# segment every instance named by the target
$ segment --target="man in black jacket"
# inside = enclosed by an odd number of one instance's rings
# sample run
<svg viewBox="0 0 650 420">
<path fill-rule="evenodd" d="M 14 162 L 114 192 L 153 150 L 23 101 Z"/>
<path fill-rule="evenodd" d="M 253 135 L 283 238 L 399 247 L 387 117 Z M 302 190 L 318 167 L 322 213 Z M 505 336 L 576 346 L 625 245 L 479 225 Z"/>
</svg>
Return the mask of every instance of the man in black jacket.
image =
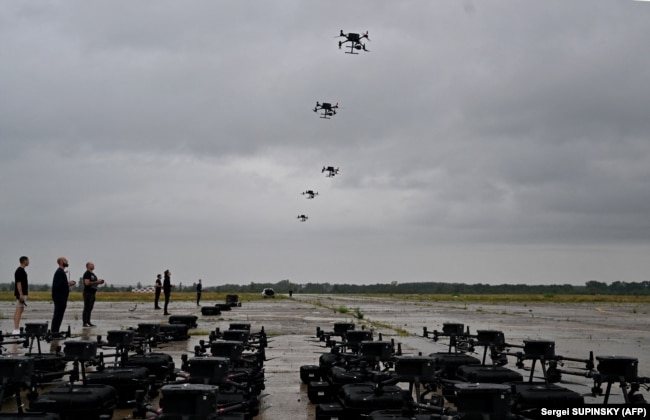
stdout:
<svg viewBox="0 0 650 420">
<path fill-rule="evenodd" d="M 84 307 L 82 317 L 83 327 L 94 327 L 95 325 L 90 322 L 91 314 L 94 305 L 97 286 L 104 283 L 104 279 L 98 279 L 94 273 L 95 264 L 89 261 L 86 265 L 87 271 L 83 274 L 84 288 L 83 292 L 84 302 Z"/>
<path fill-rule="evenodd" d="M 59 331 L 67 305 L 67 302 L 69 294 L 69 289 L 71 286 L 75 286 L 76 282 L 73 280 L 68 280 L 67 274 L 65 270 L 69 266 L 67 258 L 63 257 L 59 257 L 57 260 L 58 268 L 54 275 L 52 286 L 52 298 L 54 305 L 54 311 L 51 326 L 51 331 L 53 335 L 59 335 Z"/>
</svg>

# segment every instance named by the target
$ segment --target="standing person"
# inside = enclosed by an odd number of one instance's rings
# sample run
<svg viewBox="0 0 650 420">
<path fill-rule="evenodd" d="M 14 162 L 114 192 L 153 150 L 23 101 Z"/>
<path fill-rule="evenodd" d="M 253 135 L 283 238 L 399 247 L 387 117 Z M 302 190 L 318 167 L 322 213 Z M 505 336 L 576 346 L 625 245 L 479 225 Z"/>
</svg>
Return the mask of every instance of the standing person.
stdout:
<svg viewBox="0 0 650 420">
<path fill-rule="evenodd" d="M 86 262 L 86 271 L 83 276 L 84 288 L 83 292 L 84 302 L 84 307 L 82 317 L 83 327 L 95 327 L 95 325 L 90 322 L 91 314 L 94 306 L 98 284 L 104 284 L 104 279 L 98 279 L 94 273 L 95 266 L 93 262 Z"/>
<path fill-rule="evenodd" d="M 51 331 L 53 335 L 59 336 L 59 331 L 67 305 L 67 302 L 69 294 L 69 288 L 76 285 L 75 280 L 68 280 L 67 274 L 65 270 L 69 265 L 66 257 L 59 257 L 57 260 L 58 268 L 54 275 L 52 286 L 52 298 L 54 305 L 54 311 L 51 326 Z"/>
<path fill-rule="evenodd" d="M 158 310 L 162 309 L 159 305 L 159 300 L 162 288 L 163 287 L 161 277 L 162 279 L 162 274 L 158 274 L 156 279 L 155 282 L 155 309 Z"/>
<path fill-rule="evenodd" d="M 164 306 L 164 315 L 171 315 L 168 311 L 168 305 L 170 297 L 171 292 L 171 288 L 174 287 L 171 283 L 171 274 L 170 270 L 166 270 L 164 273 L 163 287 L 164 299 L 165 299 Z"/>
<path fill-rule="evenodd" d="M 14 318 L 14 329 L 12 333 L 13 335 L 20 334 L 20 321 L 26 305 L 26 301 L 28 293 L 28 278 L 25 269 L 29 264 L 29 258 L 25 256 L 21 256 L 19 259 L 20 266 L 15 270 L 15 287 L 14 294 L 17 300 Z"/>
<path fill-rule="evenodd" d="M 202 290 L 202 280 L 198 278 L 198 282 L 196 286 L 197 300 L 197 306 L 200 306 L 200 302 Z"/>
</svg>

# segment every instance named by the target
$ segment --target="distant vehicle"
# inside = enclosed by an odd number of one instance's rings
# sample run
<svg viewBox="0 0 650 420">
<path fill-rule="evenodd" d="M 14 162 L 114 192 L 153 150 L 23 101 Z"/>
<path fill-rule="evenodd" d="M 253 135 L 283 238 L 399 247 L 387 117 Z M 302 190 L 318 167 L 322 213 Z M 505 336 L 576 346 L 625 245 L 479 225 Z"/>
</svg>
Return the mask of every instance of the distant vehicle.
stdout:
<svg viewBox="0 0 650 420">
<path fill-rule="evenodd" d="M 362 50 L 368 52 L 365 45 L 361 40 L 366 38 L 369 42 L 368 31 L 363 34 L 353 33 L 345 33 L 341 29 L 339 37 L 344 37 L 347 39 L 344 41 L 339 41 L 339 50 L 345 44 L 349 42 L 350 51 L 345 51 L 345 53 L 352 54 L 359 54 L 354 50 Z"/>
<path fill-rule="evenodd" d="M 333 177 L 338 174 L 339 170 L 339 167 L 334 168 L 333 166 L 323 166 L 322 171 L 322 173 L 327 172 L 326 177 Z"/>
<path fill-rule="evenodd" d="M 301 193 L 303 195 L 307 195 L 306 199 L 314 199 L 316 195 L 319 195 L 319 193 L 312 190 L 307 190 Z"/>
<path fill-rule="evenodd" d="M 315 108 L 312 110 L 316 113 L 319 109 L 323 111 L 320 118 L 330 119 L 332 116 L 336 115 L 336 111 L 339 107 L 338 101 L 334 106 L 330 103 L 325 102 L 321 104 L 317 100 Z"/>
<path fill-rule="evenodd" d="M 262 292 L 262 296 L 265 298 L 273 298 L 275 297 L 275 293 L 273 289 L 271 288 L 264 288 Z"/>
<path fill-rule="evenodd" d="M 297 218 L 301 222 L 306 222 L 308 220 L 308 216 L 307 215 L 301 214 L 302 215 L 298 215 Z"/>
</svg>

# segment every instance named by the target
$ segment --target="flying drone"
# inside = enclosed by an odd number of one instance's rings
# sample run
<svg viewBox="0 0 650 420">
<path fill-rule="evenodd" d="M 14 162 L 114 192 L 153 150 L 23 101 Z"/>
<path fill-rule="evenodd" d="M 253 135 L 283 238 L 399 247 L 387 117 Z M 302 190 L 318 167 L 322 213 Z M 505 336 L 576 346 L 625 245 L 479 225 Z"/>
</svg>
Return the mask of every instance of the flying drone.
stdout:
<svg viewBox="0 0 650 420">
<path fill-rule="evenodd" d="M 301 193 L 303 195 L 307 195 L 306 199 L 311 199 L 316 198 L 314 197 L 320 193 L 316 192 L 312 191 L 314 190 L 307 190 Z"/>
<path fill-rule="evenodd" d="M 339 107 L 338 102 L 334 105 L 330 103 L 325 103 L 325 102 L 321 104 L 318 102 L 316 102 L 316 105 L 313 111 L 316 112 L 319 110 L 323 111 L 320 118 L 330 119 L 332 116 L 336 114 L 336 109 Z"/>
<path fill-rule="evenodd" d="M 341 29 L 339 37 L 344 37 L 347 39 L 344 41 L 339 41 L 339 49 L 346 43 L 350 42 L 349 49 L 350 47 L 350 52 L 346 51 L 345 53 L 352 54 L 359 54 L 356 52 L 353 50 L 363 50 L 367 52 L 370 51 L 366 49 L 366 45 L 360 41 L 365 38 L 370 41 L 368 37 L 368 31 L 361 35 L 357 33 L 349 33 L 345 34 Z"/>
<path fill-rule="evenodd" d="M 338 174 L 339 170 L 339 167 L 334 168 L 333 166 L 328 166 L 326 167 L 324 166 L 321 171 L 322 173 L 327 171 L 328 172 L 326 176 L 329 177 L 333 177 Z"/>
<path fill-rule="evenodd" d="M 298 218 L 300 222 L 306 222 L 308 220 L 308 216 L 307 216 L 303 214 L 297 216 L 297 220 Z"/>
</svg>

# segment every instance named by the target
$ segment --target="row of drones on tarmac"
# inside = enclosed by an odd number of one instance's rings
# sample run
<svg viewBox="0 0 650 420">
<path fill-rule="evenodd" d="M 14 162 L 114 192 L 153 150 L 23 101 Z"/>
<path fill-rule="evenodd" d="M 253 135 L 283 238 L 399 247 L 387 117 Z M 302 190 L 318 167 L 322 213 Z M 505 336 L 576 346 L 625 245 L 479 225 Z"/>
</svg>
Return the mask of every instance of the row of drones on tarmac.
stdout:
<svg viewBox="0 0 650 420">
<path fill-rule="evenodd" d="M 369 52 L 363 40 L 367 40 L 370 41 L 368 31 L 362 34 L 356 33 L 344 33 L 342 29 L 337 37 L 338 38 L 345 38 L 345 40 L 339 40 L 338 45 L 340 50 L 344 45 L 351 50 L 344 52 L 348 54 L 357 54 L 359 53 L 354 51 L 362 51 Z M 317 101 L 313 111 L 315 112 L 322 111 L 319 118 L 329 119 L 337 113 L 336 111 L 339 107 L 338 101 L 336 104 L 332 105 L 332 103 L 326 102 L 321 103 Z M 321 173 L 326 173 L 326 177 L 333 177 L 339 173 L 339 168 L 331 166 L 323 166 Z M 307 199 L 314 199 L 318 194 L 318 192 L 311 190 L 307 190 L 301 193 L 306 196 Z M 306 214 L 301 214 L 296 217 L 301 222 L 306 222 L 309 218 Z"/>
</svg>

